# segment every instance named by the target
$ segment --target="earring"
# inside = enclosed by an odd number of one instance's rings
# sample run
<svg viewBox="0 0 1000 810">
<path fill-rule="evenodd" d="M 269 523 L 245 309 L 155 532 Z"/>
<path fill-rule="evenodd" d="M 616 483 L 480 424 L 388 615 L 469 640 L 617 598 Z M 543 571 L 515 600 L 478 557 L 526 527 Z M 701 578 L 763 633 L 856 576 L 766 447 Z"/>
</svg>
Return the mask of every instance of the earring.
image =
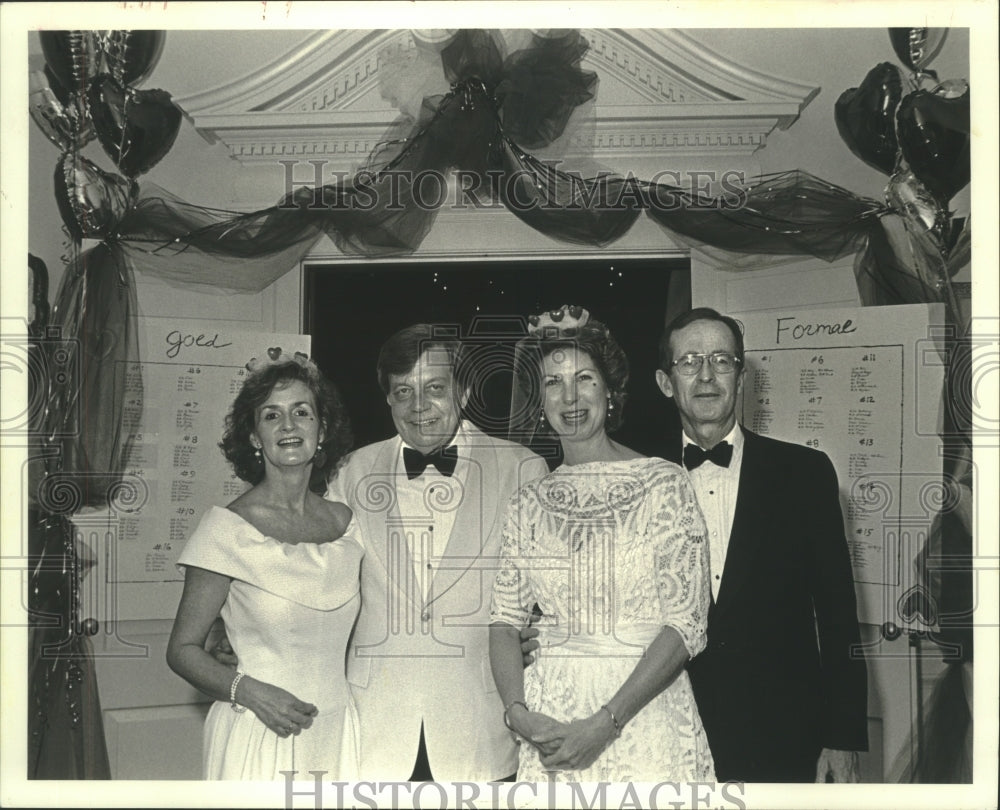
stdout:
<svg viewBox="0 0 1000 810">
<path fill-rule="evenodd" d="M 545 421 L 545 413 L 543 408 L 540 413 L 539 419 L 539 423 L 544 425 Z"/>
<path fill-rule="evenodd" d="M 262 457 L 262 451 L 261 447 L 256 447 L 254 453 L 255 461 L 261 464 L 263 460 Z"/>
<path fill-rule="evenodd" d="M 607 409 L 608 413 L 614 410 L 614 403 L 610 395 L 607 398 L 608 402 Z"/>
<path fill-rule="evenodd" d="M 327 455 L 325 449 L 321 446 L 319 446 L 316 451 L 312 460 L 312 464 L 316 467 L 322 468 L 327 463 Z"/>
</svg>

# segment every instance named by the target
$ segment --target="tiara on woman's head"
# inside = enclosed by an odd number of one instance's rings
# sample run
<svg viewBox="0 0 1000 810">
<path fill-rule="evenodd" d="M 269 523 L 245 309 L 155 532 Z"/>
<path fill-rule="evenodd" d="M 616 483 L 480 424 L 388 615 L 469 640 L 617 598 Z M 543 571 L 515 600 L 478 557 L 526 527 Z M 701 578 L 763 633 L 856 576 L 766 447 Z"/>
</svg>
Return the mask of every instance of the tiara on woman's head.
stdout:
<svg viewBox="0 0 1000 810">
<path fill-rule="evenodd" d="M 569 305 L 563 305 L 560 309 L 529 316 L 527 330 L 529 335 L 537 335 L 543 337 L 554 336 L 571 329 L 579 329 L 588 323 L 590 316 L 588 310 L 582 307 Z"/>
<path fill-rule="evenodd" d="M 279 347 L 269 347 L 265 358 L 252 358 L 246 365 L 247 370 L 252 373 L 257 373 L 270 366 L 290 362 L 294 362 L 312 372 L 318 373 L 318 366 L 304 353 L 297 351 L 291 354 L 285 352 Z"/>
</svg>

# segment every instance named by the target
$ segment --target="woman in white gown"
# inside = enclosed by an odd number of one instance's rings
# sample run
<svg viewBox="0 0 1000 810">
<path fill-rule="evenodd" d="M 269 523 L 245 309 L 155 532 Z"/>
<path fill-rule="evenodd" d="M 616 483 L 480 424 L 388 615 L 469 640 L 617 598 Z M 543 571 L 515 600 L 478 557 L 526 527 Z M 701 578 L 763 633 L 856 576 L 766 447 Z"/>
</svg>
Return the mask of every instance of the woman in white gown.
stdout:
<svg viewBox="0 0 1000 810">
<path fill-rule="evenodd" d="M 561 441 L 564 463 L 551 473 L 519 490 L 509 507 L 503 537 L 501 568 L 496 578 L 491 617 L 491 663 L 509 727 L 521 740 L 518 780 L 543 782 L 551 779 L 586 782 L 665 781 L 714 781 L 713 762 L 684 664 L 704 648 L 709 598 L 706 528 L 684 470 L 668 461 L 643 457 L 608 436 L 620 423 L 628 372 L 626 356 L 605 327 L 582 310 L 566 307 L 539 323 L 520 347 L 519 378 L 523 391 L 540 391 L 541 414 L 534 417 L 549 425 Z M 536 603 L 542 614 L 537 662 L 524 669 L 518 631 L 528 623 Z"/>
<path fill-rule="evenodd" d="M 301 352 L 291 356 L 273 348 L 267 360 L 248 363 L 250 372 L 228 416 L 222 448 L 238 476 L 254 486 L 225 508 L 213 507 L 205 515 L 179 558 L 178 566 L 185 574 L 185 586 L 166 654 L 170 668 L 217 701 L 209 711 L 204 732 L 204 778 L 210 779 L 255 780 L 285 779 L 281 771 L 297 771 L 296 779 L 312 780 L 311 770 L 325 771 L 324 781 L 357 779 L 357 717 L 345 675 L 347 643 L 360 606 L 359 571 L 363 550 L 352 538 L 352 512 L 345 504 L 327 501 L 313 490 L 325 491 L 325 472 L 349 447 L 346 413 L 334 388 Z M 237 672 L 218 661 L 204 649 L 213 622 L 220 614 L 240 666 Z M 276 566 L 275 544 L 282 549 Z"/>
</svg>

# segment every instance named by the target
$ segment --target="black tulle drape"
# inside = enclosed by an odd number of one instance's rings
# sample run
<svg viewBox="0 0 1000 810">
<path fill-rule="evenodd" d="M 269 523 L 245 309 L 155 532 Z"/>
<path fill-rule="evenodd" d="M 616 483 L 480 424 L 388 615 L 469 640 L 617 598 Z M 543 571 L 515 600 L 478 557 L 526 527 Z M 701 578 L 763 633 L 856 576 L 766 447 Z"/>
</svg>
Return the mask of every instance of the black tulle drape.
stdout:
<svg viewBox="0 0 1000 810">
<path fill-rule="evenodd" d="M 128 355 L 115 348 L 114 327 L 134 322 L 134 310 L 121 306 L 123 290 L 96 283 L 88 287 L 88 267 L 79 261 L 68 269 L 60 297 L 69 318 L 62 326 L 77 331 L 52 333 L 47 300 L 47 268 L 40 258 L 29 256 L 35 314 L 29 327 L 28 400 L 29 439 L 27 533 L 28 587 L 27 592 L 28 626 L 27 764 L 28 779 L 110 779 L 110 774 L 91 638 L 97 626 L 83 623 L 80 611 L 81 584 L 94 563 L 78 539 L 69 517 L 88 502 L 100 502 L 103 493 L 93 477 L 96 470 L 115 470 L 122 460 L 114 449 L 97 447 L 79 435 L 88 432 L 87 408 L 106 409 L 99 397 L 105 370 L 102 351 L 116 359 Z M 110 412 L 97 417 L 102 436 L 119 435 L 119 426 L 102 421 L 116 415 Z M 76 368 L 89 369 L 88 394 L 83 394 Z M 101 473 L 102 485 L 112 484 L 107 473 Z M 84 464 L 84 472 L 77 475 L 74 464 Z M 107 336 L 104 321 L 111 326 L 112 334 Z"/>
<path fill-rule="evenodd" d="M 28 510 L 28 557 L 31 575 L 28 604 L 31 619 L 28 639 L 28 758 L 27 778 L 32 779 L 111 779 L 96 678 L 93 646 L 89 636 L 95 628 L 80 626 L 79 591 L 87 570 L 94 562 L 83 557 L 67 512 L 52 514 L 32 508 Z"/>
<path fill-rule="evenodd" d="M 51 493 L 68 492 L 60 487 L 71 485 L 80 506 L 104 506 L 107 501 L 107 491 L 124 467 L 129 443 L 122 420 L 127 375 L 131 373 L 136 383 L 132 396 L 141 398 L 141 380 L 134 365 L 138 362 L 135 285 L 131 268 L 115 245 L 101 244 L 80 254 L 67 268 L 54 309 L 54 325 L 65 340 L 40 344 L 47 354 L 48 386 L 44 436 L 49 445 L 61 448 L 57 463 L 51 465 L 36 494 L 40 502 L 52 501 Z"/>
<path fill-rule="evenodd" d="M 803 171 L 783 172 L 731 187 L 717 197 L 610 173 L 586 178 L 531 155 L 563 137 L 574 111 L 597 95 L 597 75 L 581 67 L 588 42 L 576 30 L 552 37 L 534 36 L 530 45 L 505 56 L 500 37 L 483 30 L 462 30 L 440 51 L 441 67 L 452 88 L 446 95 L 425 97 L 415 118 L 400 117 L 374 150 L 365 167 L 347 182 L 297 190 L 270 208 L 238 216 L 190 205 L 157 188 L 141 189 L 138 202 L 118 226 L 114 237 L 135 269 L 176 282 L 243 290 L 260 290 L 300 259 L 323 233 L 343 252 L 353 255 L 374 257 L 413 253 L 426 236 L 445 197 L 446 176 L 457 170 L 476 194 L 498 202 L 528 226 L 558 241 L 602 247 L 622 238 L 644 212 L 674 238 L 746 253 L 808 255 L 830 260 L 859 250 L 888 208 L 883 203 L 856 195 Z"/>
<path fill-rule="evenodd" d="M 113 476 L 121 471 L 126 448 L 120 430 L 124 392 L 121 375 L 135 357 L 133 273 L 188 287 L 246 292 L 262 290 L 299 262 L 321 236 L 327 235 L 344 254 L 373 257 L 409 254 L 417 250 L 431 228 L 446 195 L 446 178 L 456 169 L 474 194 L 501 204 L 527 226 L 556 240 L 601 248 L 623 237 L 643 213 L 678 241 L 745 253 L 809 255 L 831 260 L 866 247 L 859 269 L 859 287 L 874 299 L 885 298 L 880 220 L 890 209 L 802 171 L 783 172 L 730 188 L 716 196 L 612 174 L 584 177 L 533 156 L 529 150 L 547 147 L 563 136 L 575 110 L 596 97 L 598 77 L 581 66 L 588 42 L 575 30 L 548 37 L 534 35 L 529 46 L 505 55 L 501 38 L 486 30 L 462 30 L 440 51 L 441 69 L 452 85 L 449 93 L 424 98 L 415 117 L 400 116 L 370 156 L 365 167 L 346 182 L 296 190 L 264 210 L 238 214 L 191 204 L 150 183 L 139 186 L 134 202 L 98 246 L 81 254 L 66 273 L 54 313 L 56 325 L 79 339 L 79 387 L 56 384 L 46 426 L 49 434 L 62 436 L 67 469 Z M 100 502 L 100 475 L 84 497 L 87 504 Z M 88 430 L 77 430 L 81 418 Z"/>
</svg>

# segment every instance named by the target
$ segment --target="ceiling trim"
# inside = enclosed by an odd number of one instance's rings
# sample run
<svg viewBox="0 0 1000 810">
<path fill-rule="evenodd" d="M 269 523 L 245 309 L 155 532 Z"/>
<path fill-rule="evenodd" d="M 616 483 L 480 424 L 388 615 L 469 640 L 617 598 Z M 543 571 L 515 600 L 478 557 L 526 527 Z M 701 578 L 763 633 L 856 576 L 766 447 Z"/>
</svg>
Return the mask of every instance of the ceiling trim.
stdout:
<svg viewBox="0 0 1000 810">
<path fill-rule="evenodd" d="M 602 83 L 588 120 L 587 137 L 582 145 L 567 144 L 567 155 L 584 152 L 598 160 L 679 156 L 746 157 L 765 145 L 769 132 L 789 127 L 821 88 L 756 71 L 708 48 L 690 34 L 677 30 L 581 29 L 590 46 L 582 61 L 585 68 L 596 71 Z M 323 30 L 306 36 L 299 45 L 243 79 L 174 101 L 202 136 L 211 142 L 224 142 L 232 157 L 244 165 L 273 161 L 277 157 L 326 159 L 334 170 L 355 171 L 401 113 L 380 92 L 380 72 L 386 52 L 433 56 L 453 32 L 397 30 Z"/>
</svg>

